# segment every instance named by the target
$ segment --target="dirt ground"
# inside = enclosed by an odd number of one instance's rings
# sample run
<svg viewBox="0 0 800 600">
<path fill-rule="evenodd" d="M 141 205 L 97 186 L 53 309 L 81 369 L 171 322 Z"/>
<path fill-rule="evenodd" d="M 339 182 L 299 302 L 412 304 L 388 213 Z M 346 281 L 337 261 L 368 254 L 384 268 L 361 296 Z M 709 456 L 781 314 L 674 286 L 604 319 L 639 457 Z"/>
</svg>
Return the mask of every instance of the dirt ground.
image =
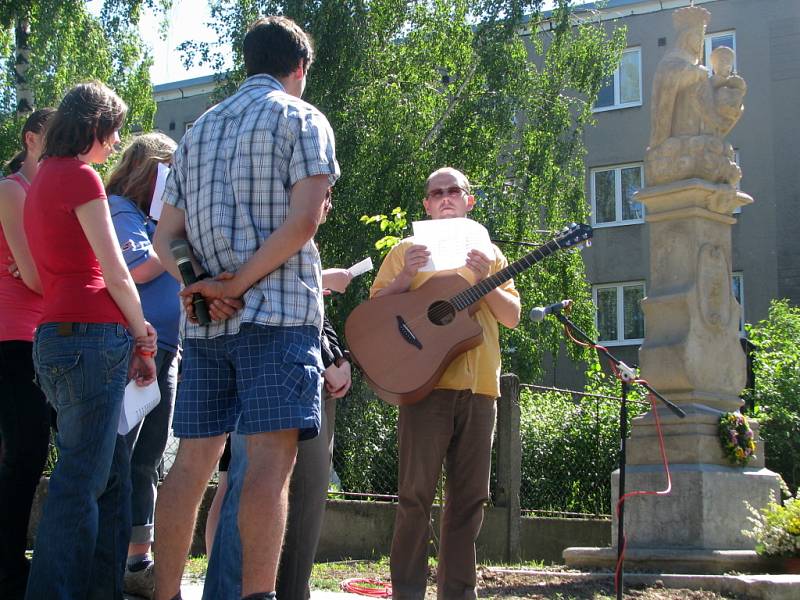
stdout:
<svg viewBox="0 0 800 600">
<path fill-rule="evenodd" d="M 479 597 L 490 598 L 541 600 L 548 599 L 571 600 L 604 600 L 616 598 L 612 575 L 606 579 L 581 579 L 566 575 L 561 576 L 557 573 L 532 575 L 524 573 L 498 572 L 489 568 L 479 569 Z M 623 597 L 627 599 L 646 600 L 710 600 L 733 599 L 737 596 L 721 595 L 713 592 L 682 589 L 669 589 L 657 584 L 650 587 L 638 587 L 623 585 Z"/>
<path fill-rule="evenodd" d="M 598 579 L 585 577 L 576 572 L 561 572 L 554 570 L 525 569 L 518 571 L 505 567 L 489 567 L 483 566 L 478 569 L 479 598 L 498 600 L 616 600 L 616 595 L 612 575 Z M 350 578 L 367 578 L 382 581 L 389 581 L 389 567 L 386 558 L 379 561 L 346 561 L 335 563 L 323 563 L 315 565 L 311 583 L 312 589 L 325 589 L 338 592 L 340 582 Z M 736 596 L 719 594 L 714 592 L 683 589 L 669 589 L 657 583 L 648 587 L 623 584 L 623 597 L 627 600 L 739 600 Z M 435 565 L 430 566 L 426 600 L 436 600 Z"/>
</svg>

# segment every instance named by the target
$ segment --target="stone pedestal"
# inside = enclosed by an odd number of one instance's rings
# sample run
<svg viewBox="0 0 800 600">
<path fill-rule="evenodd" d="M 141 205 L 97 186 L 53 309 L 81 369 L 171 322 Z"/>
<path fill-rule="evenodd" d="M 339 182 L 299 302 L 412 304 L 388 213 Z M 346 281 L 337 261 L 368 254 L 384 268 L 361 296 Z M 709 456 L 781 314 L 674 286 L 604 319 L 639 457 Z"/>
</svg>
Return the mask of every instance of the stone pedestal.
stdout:
<svg viewBox="0 0 800 600">
<path fill-rule="evenodd" d="M 779 495 L 778 476 L 764 468 L 764 443 L 757 437 L 757 458 L 745 468 L 732 467 L 724 456 L 717 432 L 720 414 L 741 408 L 739 395 L 746 381 L 746 362 L 738 336 L 740 308 L 731 291 L 731 230 L 733 209 L 753 201 L 731 186 L 693 179 L 641 190 L 637 199 L 645 204 L 650 231 L 651 265 L 646 298 L 643 302 L 647 335 L 640 349 L 641 374 L 653 387 L 687 413 L 681 419 L 662 406 L 658 407 L 672 482 L 671 494 L 630 497 L 624 504 L 627 567 L 668 572 L 719 573 L 732 570 L 758 571 L 766 564 L 753 552 L 753 543 L 740 532 L 749 526 L 745 501 L 759 508 L 767 503 L 771 494 Z M 660 453 L 654 413 L 634 419 L 627 447 L 626 493 L 635 490 L 661 491 L 668 485 Z M 612 525 L 612 549 L 572 548 L 563 552 L 567 565 L 574 567 L 613 567 L 616 560 L 617 517 L 614 513 Z M 617 506 L 619 472 L 612 476 L 612 508 Z M 757 435 L 758 423 L 751 423 Z"/>
</svg>

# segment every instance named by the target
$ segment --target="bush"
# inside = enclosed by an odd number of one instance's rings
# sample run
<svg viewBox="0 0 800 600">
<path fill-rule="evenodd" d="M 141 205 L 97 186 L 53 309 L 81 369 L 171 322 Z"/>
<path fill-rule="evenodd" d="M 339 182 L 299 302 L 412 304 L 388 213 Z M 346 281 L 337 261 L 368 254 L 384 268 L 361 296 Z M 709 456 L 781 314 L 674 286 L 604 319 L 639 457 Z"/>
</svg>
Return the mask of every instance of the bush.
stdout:
<svg viewBox="0 0 800 600">
<path fill-rule="evenodd" d="M 800 480 L 800 308 L 790 307 L 787 300 L 773 300 L 769 310 L 768 318 L 754 325 L 747 325 L 748 338 L 755 347 L 753 362 L 754 388 L 746 391 L 746 398 L 754 408 L 752 414 L 761 423 L 760 434 L 765 442 L 766 467 L 782 475 L 793 494 L 797 491 Z"/>
<path fill-rule="evenodd" d="M 615 398 L 575 395 L 558 392 L 534 392 L 530 389 L 523 389 L 521 396 L 522 482 L 520 503 L 523 509 L 600 514 L 610 514 L 611 472 L 617 468 L 619 459 L 619 385 L 611 380 L 599 380 L 599 371 L 592 374 L 598 383 L 587 386 L 591 393 Z M 647 407 L 638 402 L 642 397 L 635 388 L 630 395 L 629 418 L 642 414 Z"/>
<path fill-rule="evenodd" d="M 767 506 L 759 510 L 746 503 L 751 515 L 748 519 L 753 525 L 752 530 L 742 530 L 742 534 L 756 542 L 756 551 L 759 555 L 772 556 L 800 556 L 800 496 L 789 499 L 782 505 L 775 501 L 774 496 Z"/>
</svg>

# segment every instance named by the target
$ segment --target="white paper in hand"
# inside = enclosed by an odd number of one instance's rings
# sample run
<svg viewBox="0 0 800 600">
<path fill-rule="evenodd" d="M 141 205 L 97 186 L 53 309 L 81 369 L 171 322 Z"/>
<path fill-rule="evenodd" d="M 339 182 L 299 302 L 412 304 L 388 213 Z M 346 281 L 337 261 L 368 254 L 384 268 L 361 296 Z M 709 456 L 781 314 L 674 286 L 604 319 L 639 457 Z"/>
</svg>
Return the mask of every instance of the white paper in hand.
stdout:
<svg viewBox="0 0 800 600">
<path fill-rule="evenodd" d="M 118 428 L 119 435 L 125 435 L 131 431 L 159 402 L 161 398 L 157 380 L 144 387 L 138 386 L 132 379 L 126 387 L 124 397 Z"/>
<path fill-rule="evenodd" d="M 352 277 L 356 277 L 373 269 L 373 264 L 370 256 L 355 264 L 348 269 Z"/>
<path fill-rule="evenodd" d="M 156 182 L 150 208 L 150 217 L 156 221 L 160 220 L 160 216 L 163 206 L 163 198 L 167 177 L 171 169 L 166 165 L 158 162 Z"/>
<path fill-rule="evenodd" d="M 490 259 L 494 258 L 494 252 L 488 232 L 482 225 L 470 219 L 464 218 L 451 218 L 413 222 L 413 242 L 427 247 L 430 253 L 429 261 L 419 271 L 439 271 L 459 268 L 465 266 L 467 255 L 471 249 L 478 250 L 487 255 Z"/>
</svg>

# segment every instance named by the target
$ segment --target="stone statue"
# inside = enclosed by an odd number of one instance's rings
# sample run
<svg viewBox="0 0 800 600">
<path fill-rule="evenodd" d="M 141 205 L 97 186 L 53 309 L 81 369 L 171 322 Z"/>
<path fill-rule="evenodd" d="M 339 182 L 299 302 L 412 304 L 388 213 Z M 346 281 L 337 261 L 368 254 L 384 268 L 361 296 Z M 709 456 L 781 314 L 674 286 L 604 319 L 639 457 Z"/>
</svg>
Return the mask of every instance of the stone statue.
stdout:
<svg viewBox="0 0 800 600">
<path fill-rule="evenodd" d="M 677 34 L 676 44 L 668 51 L 658 65 L 653 82 L 650 143 L 645 155 L 645 170 L 646 186 L 655 186 L 677 181 L 697 178 L 716 184 L 726 184 L 734 188 L 742 175 L 734 160 L 733 147 L 723 139 L 737 122 L 743 111 L 742 100 L 746 91 L 746 84 L 742 78 L 732 73 L 734 54 L 731 48 L 716 48 L 711 57 L 712 71 L 700 64 L 704 49 L 704 36 L 710 13 L 703 8 L 692 6 L 674 11 L 673 21 Z"/>
</svg>

